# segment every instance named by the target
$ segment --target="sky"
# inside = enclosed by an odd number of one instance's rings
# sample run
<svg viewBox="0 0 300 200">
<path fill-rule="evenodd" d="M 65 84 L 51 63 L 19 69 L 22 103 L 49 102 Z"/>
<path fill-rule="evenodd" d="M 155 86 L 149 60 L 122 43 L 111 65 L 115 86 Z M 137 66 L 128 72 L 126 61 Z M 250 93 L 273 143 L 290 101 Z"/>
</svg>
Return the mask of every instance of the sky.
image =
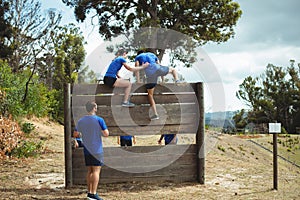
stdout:
<svg viewBox="0 0 300 200">
<path fill-rule="evenodd" d="M 196 72 L 205 83 L 205 111 L 210 112 L 223 111 L 228 110 L 232 111 L 249 108 L 241 101 L 235 95 L 244 79 L 249 76 L 257 77 L 264 72 L 268 64 L 285 67 L 289 66 L 291 58 L 300 64 L 300 28 L 299 24 L 300 18 L 300 0 L 287 0 L 283 1 L 271 0 L 234 0 L 238 2 L 243 13 L 235 28 L 235 36 L 225 43 L 219 44 L 209 43 L 202 47 L 202 54 L 206 58 L 201 65 L 207 65 L 207 67 L 199 70 L 203 72 Z M 91 58 L 93 54 L 98 54 L 97 58 L 99 63 L 106 59 L 112 59 L 99 54 L 103 41 L 98 33 L 97 27 L 93 29 L 90 18 L 83 23 L 77 23 L 71 8 L 67 7 L 59 0 L 41 0 L 42 5 L 42 9 L 55 8 L 63 15 L 62 24 L 72 22 L 79 26 L 87 43 L 85 46 L 87 53 L 87 59 Z M 208 81 L 211 74 L 216 76 L 214 83 Z M 187 69 L 178 69 L 181 74 Z M 86 62 L 92 67 L 93 63 Z M 212 68 L 214 73 L 210 73 Z M 209 66 L 210 70 L 206 70 Z"/>
</svg>

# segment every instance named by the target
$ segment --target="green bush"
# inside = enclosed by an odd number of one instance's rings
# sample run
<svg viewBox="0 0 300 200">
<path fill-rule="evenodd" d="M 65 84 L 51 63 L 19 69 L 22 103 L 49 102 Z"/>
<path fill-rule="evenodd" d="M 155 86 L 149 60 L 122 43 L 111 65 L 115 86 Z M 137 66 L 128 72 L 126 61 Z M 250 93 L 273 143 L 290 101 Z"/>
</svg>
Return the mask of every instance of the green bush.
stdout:
<svg viewBox="0 0 300 200">
<path fill-rule="evenodd" d="M 48 115 L 52 108 L 51 109 L 52 102 L 50 102 L 48 97 L 52 95 L 51 93 L 45 85 L 39 82 L 37 75 L 33 75 L 30 80 L 29 84 L 27 83 L 32 72 L 28 69 L 18 73 L 17 74 L 12 72 L 8 64 L 0 60 L 0 89 L 5 95 L 1 100 L 0 112 L 3 116 L 7 116 L 10 114 L 15 118 L 27 116 L 32 116 L 43 117 Z M 26 91 L 26 84 L 28 89 Z M 51 101 L 54 101 L 52 97 Z"/>
<path fill-rule="evenodd" d="M 35 129 L 35 128 L 34 124 L 27 122 L 26 122 L 22 124 L 22 128 L 21 129 L 24 133 L 29 134 Z"/>
<path fill-rule="evenodd" d="M 12 152 L 12 156 L 19 158 L 23 158 L 34 157 L 38 156 L 41 152 L 42 151 L 43 143 L 41 141 L 37 143 L 33 141 L 23 141 L 20 146 L 16 147 Z"/>
</svg>

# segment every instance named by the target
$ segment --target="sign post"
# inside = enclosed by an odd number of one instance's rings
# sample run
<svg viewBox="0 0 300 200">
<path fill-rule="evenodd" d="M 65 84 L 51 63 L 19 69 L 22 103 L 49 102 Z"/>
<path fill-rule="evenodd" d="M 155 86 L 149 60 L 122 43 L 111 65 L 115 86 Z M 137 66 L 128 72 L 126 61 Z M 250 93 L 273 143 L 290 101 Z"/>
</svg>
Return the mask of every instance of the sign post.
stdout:
<svg viewBox="0 0 300 200">
<path fill-rule="evenodd" d="M 273 135 L 273 188 L 276 190 L 278 190 L 278 169 L 277 154 L 278 156 L 277 147 L 277 134 L 280 133 L 281 133 L 281 123 L 269 123 L 269 133 L 272 133 Z"/>
</svg>

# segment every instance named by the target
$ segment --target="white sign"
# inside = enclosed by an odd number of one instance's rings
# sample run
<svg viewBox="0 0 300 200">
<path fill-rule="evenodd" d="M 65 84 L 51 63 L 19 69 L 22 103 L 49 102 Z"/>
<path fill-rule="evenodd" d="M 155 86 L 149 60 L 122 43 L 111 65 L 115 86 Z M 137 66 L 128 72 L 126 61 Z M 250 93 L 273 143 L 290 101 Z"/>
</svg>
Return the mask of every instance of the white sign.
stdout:
<svg viewBox="0 0 300 200">
<path fill-rule="evenodd" d="M 281 123 L 269 123 L 269 133 L 281 133 Z"/>
</svg>

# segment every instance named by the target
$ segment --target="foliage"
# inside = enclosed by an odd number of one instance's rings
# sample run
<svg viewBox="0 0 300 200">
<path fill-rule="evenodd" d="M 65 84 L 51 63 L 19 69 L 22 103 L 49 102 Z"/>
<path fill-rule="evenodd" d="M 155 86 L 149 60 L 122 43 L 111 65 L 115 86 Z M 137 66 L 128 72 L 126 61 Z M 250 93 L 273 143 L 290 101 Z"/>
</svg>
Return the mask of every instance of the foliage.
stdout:
<svg viewBox="0 0 300 200">
<path fill-rule="evenodd" d="M 37 143 L 33 141 L 25 140 L 26 141 L 22 141 L 15 149 L 14 148 L 11 154 L 15 157 L 20 158 L 37 157 L 35 156 L 39 155 L 43 147 L 43 143 L 40 141 Z"/>
<path fill-rule="evenodd" d="M 0 132 L 1 130 L 0 139 L 0 158 L 4 158 L 7 154 L 10 154 L 17 146 L 20 140 L 24 137 L 24 133 L 21 130 L 17 122 L 13 120 L 11 119 L 13 118 L 9 118 L 1 117 L 0 115 Z"/>
<path fill-rule="evenodd" d="M 92 70 L 89 71 L 89 67 L 87 66 L 83 68 L 78 72 L 78 76 L 77 83 L 96 83 L 97 79 L 95 72 Z"/>
<path fill-rule="evenodd" d="M 64 83 L 69 83 L 73 84 L 77 78 L 77 74 L 85 58 L 85 52 L 83 44 L 84 44 L 84 39 L 79 30 L 74 24 L 70 24 L 63 27 L 59 27 L 56 31 L 53 41 L 55 48 L 55 53 L 54 62 L 55 68 L 54 75 L 53 80 L 54 78 L 54 88 L 56 89 L 63 88 Z"/>
<path fill-rule="evenodd" d="M 8 43 L 7 41 L 11 38 L 12 30 L 12 28 L 8 21 L 8 20 L 6 17 L 6 15 L 9 9 L 9 2 L 8 2 L 5 0 L 0 0 L 0 59 L 5 59 L 9 57 L 12 53 L 12 48 Z"/>
<path fill-rule="evenodd" d="M 239 4 L 230 0 L 219 0 L 189 1 L 149 1 L 145 0 L 141 1 L 132 0 L 122 1 L 97 1 L 85 0 L 81 1 L 73 0 L 62 0 L 65 4 L 75 8 L 74 11 L 76 17 L 78 21 L 85 21 L 87 13 L 94 9 L 97 14 L 99 25 L 99 33 L 104 36 L 105 39 L 109 39 L 115 36 L 130 30 L 142 27 L 157 27 L 171 29 L 191 36 L 196 40 L 202 43 L 209 41 L 222 42 L 226 41 L 234 35 L 233 27 L 241 15 L 241 10 L 239 10 Z"/>
<path fill-rule="evenodd" d="M 244 127 L 248 124 L 247 123 L 246 113 L 244 109 L 242 109 L 233 116 L 233 119 L 235 123 L 236 128 L 239 129 L 246 128 Z"/>
<path fill-rule="evenodd" d="M 168 0 L 157 1 L 143 0 L 139 1 L 135 0 L 118 1 L 74 0 L 62 0 L 67 5 L 74 8 L 74 13 L 77 20 L 83 22 L 87 17 L 88 13 L 93 12 L 93 16 L 98 19 L 99 33 L 104 39 L 109 40 L 121 34 L 128 35 L 144 27 L 150 27 L 155 29 L 144 35 L 144 39 L 150 36 L 155 37 L 157 34 L 156 27 L 163 31 L 167 29 L 179 32 L 194 39 L 192 40 L 178 40 L 173 37 L 166 37 L 162 40 L 157 40 L 150 41 L 150 46 L 139 46 L 139 48 L 151 48 L 162 41 L 166 44 L 172 44 L 176 47 L 162 49 L 156 48 L 151 51 L 158 51 L 160 60 L 166 49 L 174 50 L 173 57 L 186 63 L 192 62 L 194 54 L 194 48 L 210 41 L 219 43 L 227 41 L 234 36 L 234 32 L 233 28 L 243 12 L 239 8 L 239 4 L 230 0 L 204 0 L 200 1 Z M 189 53 L 182 55 L 183 48 Z M 190 55 L 186 57 L 183 55 Z M 131 43 L 129 46 L 133 46 Z"/>
<path fill-rule="evenodd" d="M 26 122 L 22 124 L 22 128 L 21 128 L 24 133 L 29 134 L 35 129 L 35 127 L 32 123 Z"/>
<path fill-rule="evenodd" d="M 247 77 L 240 86 L 240 88 L 236 94 L 239 99 L 244 101 L 251 109 L 248 114 L 246 119 L 248 123 L 252 122 L 257 124 L 260 123 L 277 122 L 281 123 L 286 130 L 290 133 L 295 132 L 296 127 L 300 125 L 300 76 L 300 64 L 297 69 L 294 64 L 294 61 L 291 61 L 291 66 L 286 68 L 275 66 L 271 64 L 268 65 L 264 74 L 259 77 L 252 78 L 251 76 Z M 240 121 L 239 116 L 237 115 L 235 120 Z"/>
<path fill-rule="evenodd" d="M 56 27 L 59 23 L 61 19 L 61 15 L 56 13 L 50 9 L 47 16 L 41 14 L 41 2 L 34 0 L 11 0 L 9 6 L 9 10 L 7 14 L 8 15 L 9 23 L 13 28 L 12 36 L 9 41 L 9 45 L 13 48 L 13 53 L 8 60 L 13 72 L 21 71 L 25 69 L 30 66 L 34 72 L 38 66 L 39 58 L 42 57 L 47 47 L 51 42 L 50 37 L 52 29 Z"/>
<path fill-rule="evenodd" d="M 33 81 L 30 88 L 28 92 L 28 98 L 24 103 L 23 100 L 24 93 L 26 80 L 28 80 L 29 71 L 25 71 L 22 73 L 14 74 L 8 64 L 0 60 L 0 90 L 5 96 L 1 100 L 1 105 L 0 110 L 2 116 L 7 116 L 10 114 L 15 118 L 27 115 L 34 115 L 39 117 L 47 115 L 49 110 L 49 105 L 50 103 L 46 97 L 48 93 L 47 88 L 42 84 L 38 84 L 38 77 L 34 75 Z"/>
</svg>

